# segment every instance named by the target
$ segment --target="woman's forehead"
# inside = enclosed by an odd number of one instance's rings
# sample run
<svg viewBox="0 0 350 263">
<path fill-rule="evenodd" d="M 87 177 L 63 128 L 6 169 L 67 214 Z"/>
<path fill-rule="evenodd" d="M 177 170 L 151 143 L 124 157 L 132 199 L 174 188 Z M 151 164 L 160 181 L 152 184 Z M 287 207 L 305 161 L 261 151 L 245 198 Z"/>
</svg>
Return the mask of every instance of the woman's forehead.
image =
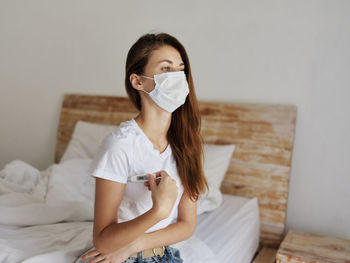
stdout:
<svg viewBox="0 0 350 263">
<path fill-rule="evenodd" d="M 168 63 L 176 65 L 183 63 L 180 53 L 174 47 L 166 45 L 167 46 L 162 46 L 152 51 L 152 52 L 149 58 L 149 63 L 155 65 L 161 63 Z"/>
</svg>

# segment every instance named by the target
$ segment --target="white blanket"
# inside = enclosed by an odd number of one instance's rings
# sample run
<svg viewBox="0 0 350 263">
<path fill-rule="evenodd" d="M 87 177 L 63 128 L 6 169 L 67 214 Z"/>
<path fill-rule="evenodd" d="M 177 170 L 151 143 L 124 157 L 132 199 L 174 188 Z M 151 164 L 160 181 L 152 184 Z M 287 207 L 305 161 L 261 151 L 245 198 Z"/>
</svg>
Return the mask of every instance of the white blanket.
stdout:
<svg viewBox="0 0 350 263">
<path fill-rule="evenodd" d="M 42 172 L 22 161 L 16 160 L 6 165 L 0 173 L 0 262 L 8 263 L 17 262 L 39 262 L 72 262 L 85 251 L 92 247 L 92 236 L 94 196 L 94 180 L 86 173 L 91 159 L 72 159 L 59 164 L 53 164 Z M 208 246 L 195 236 L 174 246 L 180 249 L 184 262 L 203 263 L 215 262 L 214 255 Z"/>
</svg>

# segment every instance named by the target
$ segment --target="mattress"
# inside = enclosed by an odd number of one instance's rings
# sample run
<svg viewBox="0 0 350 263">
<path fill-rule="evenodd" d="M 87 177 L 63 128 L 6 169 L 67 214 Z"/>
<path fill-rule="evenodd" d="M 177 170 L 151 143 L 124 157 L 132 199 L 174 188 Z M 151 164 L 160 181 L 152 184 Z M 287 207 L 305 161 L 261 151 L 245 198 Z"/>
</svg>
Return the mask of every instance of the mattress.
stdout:
<svg viewBox="0 0 350 263">
<path fill-rule="evenodd" d="M 171 245 L 171 246 L 179 249 L 182 258 L 184 262 L 197 263 L 250 263 L 253 257 L 258 248 L 259 240 L 259 212 L 257 198 L 250 199 L 244 197 L 228 195 L 223 195 L 223 201 L 221 206 L 213 211 L 201 214 L 197 219 L 197 227 L 195 233 L 190 239 Z M 75 261 L 78 263 L 88 262 L 90 259 L 84 260 L 79 260 Z"/>
<path fill-rule="evenodd" d="M 190 239 L 173 245 L 172 246 L 180 249 L 181 255 L 185 262 L 198 263 L 241 263 L 250 262 L 254 255 L 258 247 L 259 239 L 259 215 L 257 199 L 251 199 L 235 196 L 224 195 L 223 202 L 221 206 L 212 212 L 208 212 L 198 216 L 196 232 Z M 36 226 L 21 228 L 6 226 L 0 226 L 0 240 L 5 241 L 1 246 L 0 262 L 16 262 L 20 261 L 28 263 L 35 262 L 72 262 L 90 247 L 91 249 L 92 222 L 68 222 L 66 223 Z"/>
<path fill-rule="evenodd" d="M 190 240 L 181 242 L 172 246 L 179 248 L 184 262 L 198 262 L 194 255 L 198 256 L 197 250 L 202 253 L 203 263 L 211 262 L 230 263 L 241 263 L 250 262 L 258 248 L 259 242 L 260 226 L 258 202 L 257 198 L 250 199 L 244 197 L 228 195 L 224 194 L 221 206 L 213 211 L 201 214 L 197 218 L 197 227 L 194 235 Z M 214 258 L 210 256 L 210 252 L 214 253 Z M 198 249 L 193 247 L 194 244 Z"/>
<path fill-rule="evenodd" d="M 7 263 L 21 262 L 25 263 L 58 262 L 74 262 L 79 256 L 92 247 L 93 209 L 93 194 L 89 184 L 85 184 L 86 174 L 83 169 L 89 165 L 89 160 L 77 159 L 58 165 L 53 165 L 46 170 L 41 172 L 20 161 L 16 161 L 3 172 L 0 181 L 0 262 Z M 172 245 L 179 248 L 184 262 L 201 263 L 250 262 L 257 248 L 259 239 L 259 215 L 257 199 L 250 199 L 242 197 L 223 195 L 223 201 L 220 207 L 213 211 L 198 216 L 196 232 L 188 240 Z"/>
</svg>

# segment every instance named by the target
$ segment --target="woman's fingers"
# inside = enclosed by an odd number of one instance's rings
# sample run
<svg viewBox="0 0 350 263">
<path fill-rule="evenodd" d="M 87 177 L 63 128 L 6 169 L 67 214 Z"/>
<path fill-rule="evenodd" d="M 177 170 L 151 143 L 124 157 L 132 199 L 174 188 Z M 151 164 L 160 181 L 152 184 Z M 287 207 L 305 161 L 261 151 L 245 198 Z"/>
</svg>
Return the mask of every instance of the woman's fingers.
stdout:
<svg viewBox="0 0 350 263">
<path fill-rule="evenodd" d="M 100 263 L 105 262 L 105 256 L 104 255 L 100 255 L 96 257 L 89 261 L 87 262 L 90 263 L 96 263 L 100 262 L 102 262 Z"/>
<path fill-rule="evenodd" d="M 157 177 L 155 181 L 157 185 L 160 183 L 161 179 L 160 177 Z M 150 185 L 148 181 L 146 182 L 144 182 L 144 186 L 149 187 L 150 187 Z"/>
<path fill-rule="evenodd" d="M 154 175 L 148 174 L 147 175 L 149 187 L 151 190 L 155 188 L 156 186 L 155 178 L 152 176 Z"/>
<path fill-rule="evenodd" d="M 148 190 L 151 190 L 150 184 L 147 180 L 147 182 L 144 182 L 144 186 L 148 188 Z M 155 181 L 157 186 L 160 182 L 161 180 L 161 177 L 156 177 L 156 180 Z"/>
<path fill-rule="evenodd" d="M 87 258 L 95 256 L 100 254 L 101 253 L 97 250 L 95 249 L 86 253 L 79 257 L 83 260 L 86 259 L 87 259 Z"/>
</svg>

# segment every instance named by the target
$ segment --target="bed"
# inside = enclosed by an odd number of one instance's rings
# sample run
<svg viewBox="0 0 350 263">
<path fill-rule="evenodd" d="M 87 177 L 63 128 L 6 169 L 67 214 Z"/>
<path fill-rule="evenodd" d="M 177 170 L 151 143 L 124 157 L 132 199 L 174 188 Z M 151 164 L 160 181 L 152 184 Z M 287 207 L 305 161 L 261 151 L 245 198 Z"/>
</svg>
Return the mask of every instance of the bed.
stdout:
<svg viewBox="0 0 350 263">
<path fill-rule="evenodd" d="M 196 233 L 191 239 L 174 245 L 182 250 L 188 262 L 194 262 L 186 249 L 196 247 L 200 251 L 208 251 L 201 255 L 207 258 L 201 262 L 251 262 L 256 255 L 266 247 L 278 247 L 283 238 L 288 196 L 288 188 L 291 165 L 296 118 L 296 107 L 291 105 L 252 104 L 242 103 L 204 102 L 200 101 L 200 110 L 202 117 L 202 135 L 205 143 L 215 145 L 235 145 L 233 153 L 229 160 L 220 188 L 223 200 L 216 209 L 199 215 Z M 58 128 L 55 157 L 55 163 L 42 172 L 27 164 L 18 160 L 8 165 L 0 174 L 0 207 L 2 212 L 0 216 L 0 262 L 72 262 L 92 245 L 92 221 L 91 214 L 93 210 L 91 194 L 88 190 L 93 186 L 87 182 L 86 186 L 71 190 L 74 183 L 61 187 L 67 181 L 62 178 L 74 179 L 79 186 L 89 160 L 85 158 L 61 162 L 69 146 L 77 123 L 84 122 L 106 125 L 117 125 L 136 116 L 137 112 L 127 97 L 73 94 L 66 94 L 63 99 Z M 9 181 L 11 174 L 14 179 Z"/>
</svg>

